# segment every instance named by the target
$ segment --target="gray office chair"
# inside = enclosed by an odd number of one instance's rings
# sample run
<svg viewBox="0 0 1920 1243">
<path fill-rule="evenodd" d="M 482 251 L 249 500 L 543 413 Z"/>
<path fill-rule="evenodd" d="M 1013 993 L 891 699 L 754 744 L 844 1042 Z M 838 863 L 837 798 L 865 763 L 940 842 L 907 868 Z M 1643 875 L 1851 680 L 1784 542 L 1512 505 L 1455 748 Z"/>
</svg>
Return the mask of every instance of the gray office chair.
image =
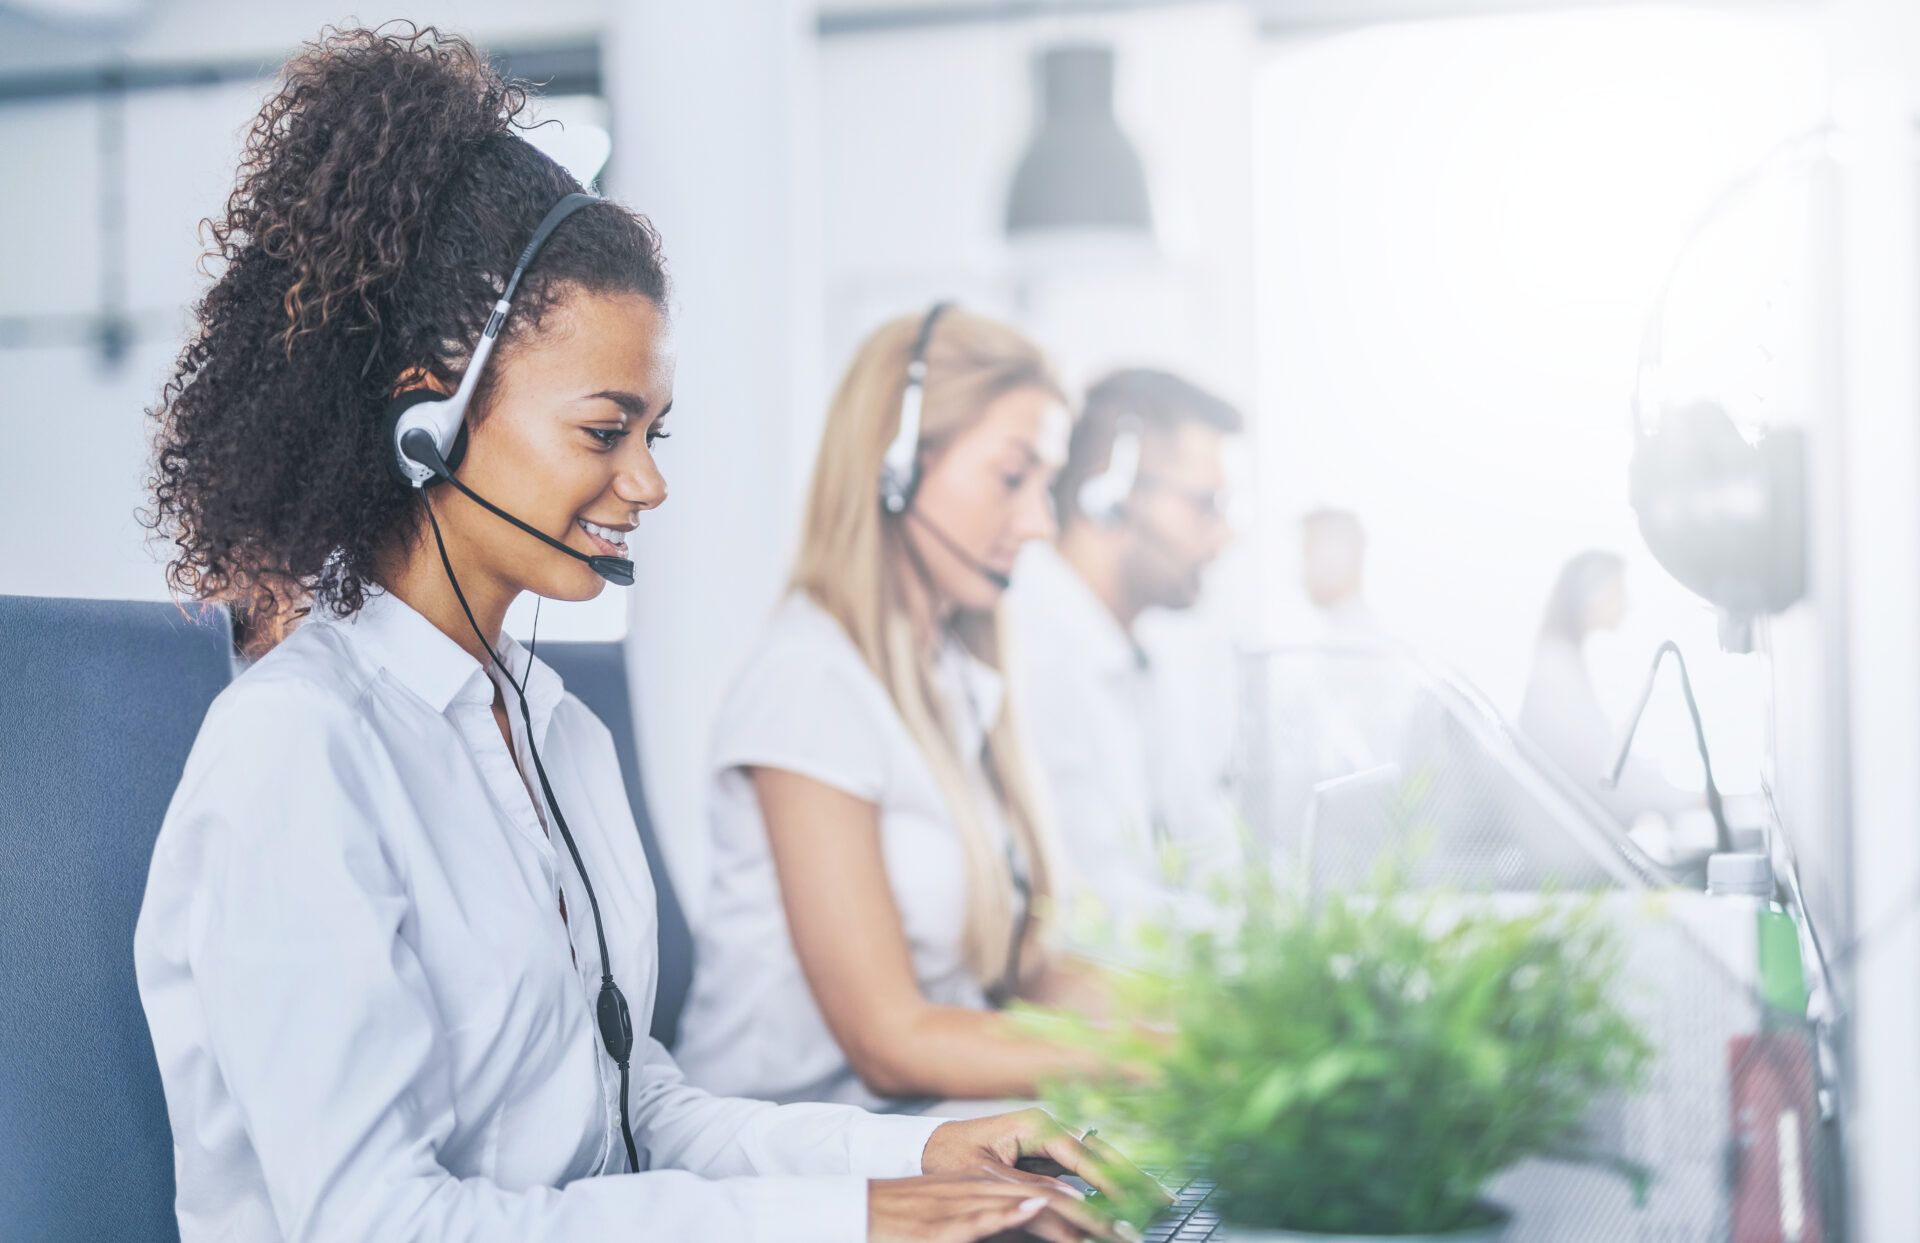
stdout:
<svg viewBox="0 0 1920 1243">
<path fill-rule="evenodd" d="M 23 1243 L 177 1240 L 171 1136 L 159 1074 L 134 980 L 132 939 L 156 834 L 208 705 L 231 678 L 231 635 L 225 611 L 208 608 L 185 614 L 175 605 L 0 596 L 0 948 L 0 1236 Z"/>
<path fill-rule="evenodd" d="M 659 984 L 651 1025 L 652 1036 L 670 1049 L 675 1042 L 680 1014 L 691 982 L 693 967 L 692 937 L 667 870 L 647 808 L 640 771 L 623 645 L 617 642 L 557 642 L 537 645 L 537 655 L 557 672 L 569 690 L 605 723 L 614 737 L 629 801 L 657 894 L 659 937 Z"/>
</svg>

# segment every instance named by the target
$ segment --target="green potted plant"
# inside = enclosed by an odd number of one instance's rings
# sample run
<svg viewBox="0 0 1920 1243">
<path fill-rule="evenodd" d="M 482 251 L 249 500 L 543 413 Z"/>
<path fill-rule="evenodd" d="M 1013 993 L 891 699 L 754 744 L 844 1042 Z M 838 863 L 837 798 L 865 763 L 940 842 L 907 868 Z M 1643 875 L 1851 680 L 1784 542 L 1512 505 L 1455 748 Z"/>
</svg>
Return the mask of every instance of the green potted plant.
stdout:
<svg viewBox="0 0 1920 1243">
<path fill-rule="evenodd" d="M 1619 952 L 1593 901 L 1549 897 L 1515 908 L 1488 898 L 1415 898 L 1395 892 L 1390 877 L 1374 893 L 1310 903 L 1256 882 L 1239 898 L 1240 916 L 1230 930 L 1157 936 L 1153 968 L 1127 977 L 1118 988 L 1115 1022 L 1098 1026 L 1050 1015 L 1047 1025 L 1098 1052 L 1110 1073 L 1057 1087 L 1050 1094 L 1063 1115 L 1095 1122 L 1151 1167 L 1194 1171 L 1218 1184 L 1213 1198 L 1235 1243 L 1379 1239 L 1487 1243 L 1502 1236 L 1508 1215 L 1483 1197 L 1493 1176 L 1531 1155 L 1607 1160 L 1580 1150 L 1578 1124 L 1598 1093 L 1637 1082 L 1651 1048 L 1612 998 Z M 1138 1221 L 1156 1206 L 1145 1197 L 1113 1208 Z M 1643 1183 L 1645 1173 L 1607 1161 Z"/>
</svg>

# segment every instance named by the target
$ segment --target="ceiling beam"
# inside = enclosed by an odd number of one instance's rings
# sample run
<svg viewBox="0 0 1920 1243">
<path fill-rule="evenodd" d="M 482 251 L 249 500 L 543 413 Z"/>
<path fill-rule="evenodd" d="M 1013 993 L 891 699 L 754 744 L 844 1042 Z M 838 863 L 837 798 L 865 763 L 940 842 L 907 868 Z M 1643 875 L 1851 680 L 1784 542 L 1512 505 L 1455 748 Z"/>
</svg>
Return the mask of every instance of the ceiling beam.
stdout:
<svg viewBox="0 0 1920 1243">
<path fill-rule="evenodd" d="M 264 82 L 277 74 L 284 61 L 284 53 L 257 58 L 170 63 L 106 63 L 36 73 L 0 75 L 0 104 L 29 102 L 143 91 L 201 87 L 238 82 Z M 539 84 L 546 95 L 602 94 L 601 50 L 597 40 L 550 46 L 488 49 L 489 59 L 507 75 Z"/>
<path fill-rule="evenodd" d="M 1218 0 L 915 0 L 897 2 L 824 4 L 817 13 L 816 28 L 822 37 L 888 33 L 968 26 L 1007 25 L 1036 20 L 1108 15 L 1191 6 Z M 1385 22 L 1562 10 L 1629 4 L 1634 0 L 1245 0 L 1265 33 L 1281 34 L 1363 26 Z M 1750 10 L 1809 9 L 1820 0 L 1693 0 L 1702 7 Z"/>
</svg>

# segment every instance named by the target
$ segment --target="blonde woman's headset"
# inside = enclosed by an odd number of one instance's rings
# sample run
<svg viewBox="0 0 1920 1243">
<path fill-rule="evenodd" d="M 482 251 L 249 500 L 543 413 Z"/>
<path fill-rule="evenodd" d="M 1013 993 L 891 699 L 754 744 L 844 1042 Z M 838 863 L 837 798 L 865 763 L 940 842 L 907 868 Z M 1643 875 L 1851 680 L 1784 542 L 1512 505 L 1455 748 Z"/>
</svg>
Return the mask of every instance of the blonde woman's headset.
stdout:
<svg viewBox="0 0 1920 1243">
<path fill-rule="evenodd" d="M 981 561 L 913 505 L 922 479 L 919 458 L 919 446 L 927 367 L 926 354 L 937 322 L 954 304 L 948 300 L 935 303 L 923 318 L 909 357 L 898 428 L 883 457 L 879 486 L 881 504 L 886 513 L 917 523 L 961 563 L 1002 591 L 1012 586 L 1010 577 Z"/>
</svg>

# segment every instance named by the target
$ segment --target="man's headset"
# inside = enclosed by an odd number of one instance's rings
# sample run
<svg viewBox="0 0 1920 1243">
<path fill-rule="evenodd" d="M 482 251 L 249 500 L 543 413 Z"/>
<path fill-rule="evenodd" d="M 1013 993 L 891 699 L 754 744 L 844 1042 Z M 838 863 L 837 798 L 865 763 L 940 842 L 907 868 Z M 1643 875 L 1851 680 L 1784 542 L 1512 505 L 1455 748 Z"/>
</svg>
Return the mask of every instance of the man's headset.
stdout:
<svg viewBox="0 0 1920 1243">
<path fill-rule="evenodd" d="M 1082 514 L 1099 525 L 1115 526 L 1124 518 L 1128 501 L 1137 483 L 1141 452 L 1141 429 L 1138 419 L 1123 415 L 1116 423 L 1114 440 L 1106 468 L 1086 479 L 1077 490 L 1075 501 Z"/>
<path fill-rule="evenodd" d="M 933 305 L 923 319 L 913 345 L 907 369 L 898 428 L 882 459 L 879 490 L 882 507 L 889 514 L 916 522 L 962 564 L 1003 592 L 1011 586 L 1011 577 L 985 564 L 912 505 L 923 477 L 918 454 L 927 367 L 926 355 L 936 323 L 954 304 L 944 300 Z"/>
<path fill-rule="evenodd" d="M 495 304 L 456 392 L 450 398 L 421 386 L 399 394 L 389 402 L 384 416 L 385 442 L 391 448 L 390 467 L 401 481 L 419 489 L 445 481 L 489 512 L 565 554 L 584 562 L 609 583 L 628 587 L 634 582 L 634 566 L 628 558 L 583 554 L 479 496 L 452 473 L 464 455 L 466 440 L 465 417 L 487 362 L 510 312 L 512 296 L 534 257 L 559 224 L 576 211 L 601 200 L 591 195 L 576 192 L 563 197 L 544 217 L 520 255 L 499 300 Z"/>
<path fill-rule="evenodd" d="M 582 881 L 592 916 L 602 972 L 595 1015 L 603 1043 L 620 1072 L 620 1127 L 632 1171 L 641 1169 L 630 1123 L 629 1102 L 630 1062 L 634 1041 L 630 1009 L 611 972 L 609 952 L 597 898 L 580 853 L 555 796 L 534 740 L 524 678 L 516 681 L 478 626 L 455 574 L 426 489 L 435 482 L 446 482 L 493 514 L 569 556 L 585 562 L 607 581 L 624 587 L 633 583 L 634 567 L 629 559 L 581 554 L 477 495 L 452 473 L 465 450 L 465 415 L 487 360 L 510 312 L 512 295 L 537 252 L 559 224 L 574 212 L 601 200 L 575 192 L 562 198 L 544 217 L 520 255 L 499 300 L 495 304 L 455 394 L 447 399 L 428 389 L 414 389 L 396 396 L 385 410 L 383 443 L 391 449 L 388 465 L 402 481 L 419 490 L 432 527 L 444 571 L 477 639 L 516 693 L 527 740 L 542 795 Z"/>
</svg>

